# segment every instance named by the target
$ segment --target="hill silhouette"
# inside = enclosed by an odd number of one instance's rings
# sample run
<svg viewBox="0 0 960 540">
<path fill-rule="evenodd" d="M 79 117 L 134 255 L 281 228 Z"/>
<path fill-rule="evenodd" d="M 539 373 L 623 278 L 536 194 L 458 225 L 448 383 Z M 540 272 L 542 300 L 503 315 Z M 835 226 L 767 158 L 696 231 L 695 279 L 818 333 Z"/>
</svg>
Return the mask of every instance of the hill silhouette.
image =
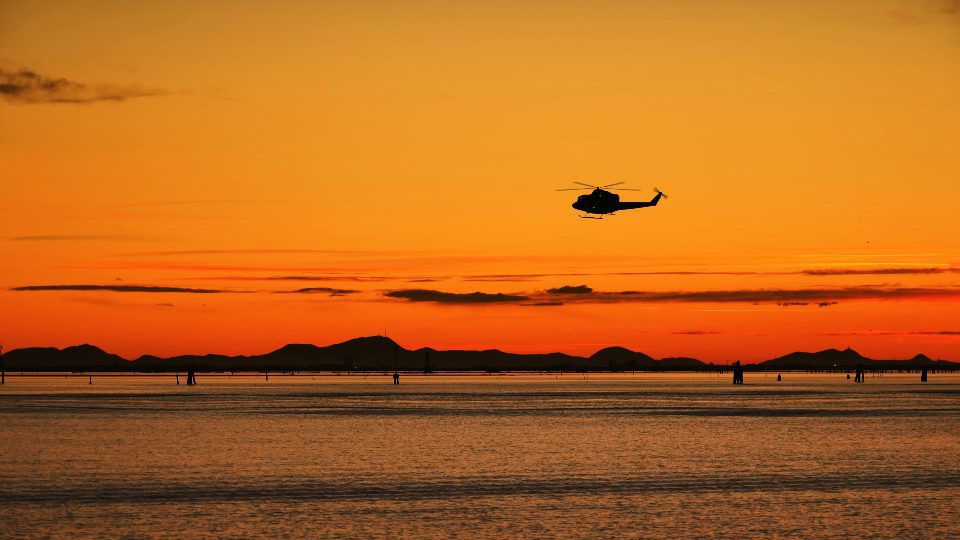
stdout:
<svg viewBox="0 0 960 540">
<path fill-rule="evenodd" d="M 814 371 L 825 370 L 854 370 L 859 366 L 869 369 L 907 369 L 916 370 L 924 367 L 936 369 L 946 369 L 950 370 L 960 368 L 960 364 L 941 360 L 934 361 L 925 355 L 919 354 L 908 360 L 878 360 L 865 357 L 852 349 L 848 348 L 843 350 L 829 349 L 815 353 L 797 352 L 756 364 L 751 367 L 761 370 L 810 370 Z"/>
<path fill-rule="evenodd" d="M 126 370 L 129 366 L 129 361 L 117 355 L 108 353 L 97 347 L 86 344 L 59 349 L 50 347 L 44 348 L 26 348 L 13 350 L 3 355 L 7 371 L 119 371 Z"/>
<path fill-rule="evenodd" d="M 672 357 L 656 359 L 644 353 L 617 346 L 604 348 L 586 358 L 562 353 L 518 354 L 496 350 L 438 350 L 431 348 L 405 349 L 388 337 L 370 335 L 327 346 L 307 344 L 289 344 L 266 354 L 229 356 L 216 354 L 163 357 L 144 355 L 130 361 L 91 345 L 81 345 L 64 348 L 40 347 L 15 349 L 3 355 L 7 371 L 52 372 L 94 372 L 101 371 L 160 372 L 195 370 L 200 371 L 391 371 L 396 367 L 404 371 L 521 371 L 716 371 L 727 366 L 708 364 L 694 358 Z M 828 349 L 820 352 L 795 352 L 773 359 L 745 366 L 746 370 L 789 371 L 854 370 L 859 364 L 868 369 L 919 369 L 960 370 L 959 363 L 931 359 L 921 354 L 907 360 L 878 360 L 865 357 L 851 349 Z"/>
</svg>

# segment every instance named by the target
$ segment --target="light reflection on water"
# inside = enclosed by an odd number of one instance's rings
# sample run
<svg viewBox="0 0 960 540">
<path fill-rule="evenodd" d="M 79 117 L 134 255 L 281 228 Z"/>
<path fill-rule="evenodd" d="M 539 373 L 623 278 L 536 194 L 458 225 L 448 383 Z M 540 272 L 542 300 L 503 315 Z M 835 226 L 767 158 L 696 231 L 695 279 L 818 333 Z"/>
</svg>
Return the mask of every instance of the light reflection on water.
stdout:
<svg viewBox="0 0 960 540">
<path fill-rule="evenodd" d="M 404 376 L 397 387 L 384 375 L 223 376 L 198 375 L 198 386 L 174 385 L 174 376 L 95 376 L 91 386 L 86 377 L 9 377 L 0 394 L 0 537 L 59 535 L 100 536 L 510 536 L 817 536 L 946 537 L 960 534 L 954 515 L 960 501 L 960 377 L 935 374 L 923 385 L 917 375 L 885 375 L 856 386 L 841 375 L 786 374 L 781 384 L 771 375 L 748 373 L 745 386 L 735 386 L 714 374 Z"/>
</svg>

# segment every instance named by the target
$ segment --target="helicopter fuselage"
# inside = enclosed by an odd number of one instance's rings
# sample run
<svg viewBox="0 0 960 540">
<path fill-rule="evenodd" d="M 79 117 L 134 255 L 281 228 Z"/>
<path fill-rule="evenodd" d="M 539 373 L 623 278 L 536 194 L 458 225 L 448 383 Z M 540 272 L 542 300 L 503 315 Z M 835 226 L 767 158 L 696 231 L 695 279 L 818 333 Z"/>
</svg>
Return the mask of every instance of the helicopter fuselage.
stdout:
<svg viewBox="0 0 960 540">
<path fill-rule="evenodd" d="M 589 214 L 611 214 L 617 211 L 644 207 L 655 206 L 661 198 L 662 194 L 658 192 L 656 196 L 650 201 L 646 202 L 621 202 L 619 195 L 599 188 L 593 190 L 590 194 L 579 196 L 572 206 L 573 208 Z"/>
</svg>

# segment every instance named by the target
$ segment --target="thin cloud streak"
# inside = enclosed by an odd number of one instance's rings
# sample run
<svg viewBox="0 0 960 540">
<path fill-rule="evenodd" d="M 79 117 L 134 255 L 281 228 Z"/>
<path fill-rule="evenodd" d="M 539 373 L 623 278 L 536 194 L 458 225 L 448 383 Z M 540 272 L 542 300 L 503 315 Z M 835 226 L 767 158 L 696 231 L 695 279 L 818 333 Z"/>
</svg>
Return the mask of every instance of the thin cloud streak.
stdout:
<svg viewBox="0 0 960 540">
<path fill-rule="evenodd" d="M 866 336 L 864 337 L 879 336 L 960 336 L 960 330 L 956 331 L 950 330 L 948 331 L 865 331 L 839 332 L 821 333 L 816 335 L 824 336 L 843 337 Z"/>
<path fill-rule="evenodd" d="M 151 240 L 154 238 L 140 236 L 118 235 L 29 235 L 12 237 L 9 240 L 18 242 L 71 241 L 144 241 Z"/>
<path fill-rule="evenodd" d="M 574 301 L 605 303 L 632 302 L 652 302 L 733 303 L 835 302 L 846 300 L 879 300 L 932 299 L 936 298 L 951 299 L 960 298 L 960 289 L 948 288 L 918 287 L 912 288 L 902 287 L 896 288 L 861 286 L 850 287 L 807 289 L 754 289 L 698 291 L 631 291 L 598 293 L 576 297 Z"/>
<path fill-rule="evenodd" d="M 103 101 L 124 101 L 128 99 L 163 95 L 169 93 L 164 91 L 127 86 L 123 87 L 104 85 L 91 85 L 69 80 L 64 78 L 50 77 L 25 69 L 13 71 L 0 68 L 0 96 L 12 103 L 19 104 L 85 104 Z"/>
<path fill-rule="evenodd" d="M 333 296 L 340 296 L 358 293 L 360 291 L 347 289 L 340 289 L 328 287 L 310 287 L 304 288 L 286 291 L 275 291 L 274 294 L 313 294 L 324 293 Z"/>
<path fill-rule="evenodd" d="M 952 267 L 891 267 L 887 268 L 837 268 L 811 269 L 800 271 L 801 274 L 811 276 L 874 275 L 909 275 L 913 274 L 922 275 L 929 274 L 960 273 L 960 268 Z"/>
<path fill-rule="evenodd" d="M 310 254 L 352 256 L 373 256 L 396 255 L 406 255 L 406 252 L 396 252 L 364 250 L 347 250 L 282 248 L 269 248 L 267 249 L 207 249 L 140 252 L 123 254 L 123 256 L 171 256 L 194 255 L 262 255 L 285 254 Z"/>
<path fill-rule="evenodd" d="M 318 276 L 300 275 L 290 275 L 288 276 L 208 276 L 189 278 L 190 279 L 209 281 L 291 281 L 314 282 L 329 282 L 334 281 L 357 282 L 368 282 L 399 281 L 408 280 L 406 278 L 383 276 L 353 276 L 331 275 Z"/>
<path fill-rule="evenodd" d="M 207 289 L 161 286 L 139 285 L 103 285 L 71 284 L 69 285 L 34 285 L 14 287 L 9 290 L 14 291 L 105 291 L 127 293 L 181 293 L 204 294 L 235 293 L 248 291 L 234 291 L 215 289 Z"/>
</svg>

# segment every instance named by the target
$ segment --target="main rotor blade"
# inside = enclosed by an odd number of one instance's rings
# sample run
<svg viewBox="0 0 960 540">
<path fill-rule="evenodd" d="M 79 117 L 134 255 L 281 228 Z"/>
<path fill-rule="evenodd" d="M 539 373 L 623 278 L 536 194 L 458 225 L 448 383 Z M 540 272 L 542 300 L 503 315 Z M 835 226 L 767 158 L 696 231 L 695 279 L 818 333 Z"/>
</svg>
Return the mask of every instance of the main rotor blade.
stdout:
<svg viewBox="0 0 960 540">
<path fill-rule="evenodd" d="M 592 190 L 593 188 L 591 187 L 589 188 L 571 188 L 557 189 L 554 191 L 563 191 L 582 190 Z"/>
<path fill-rule="evenodd" d="M 591 189 L 597 187 L 593 185 L 592 185 L 577 181 L 574 181 L 573 183 L 591 188 Z"/>
<path fill-rule="evenodd" d="M 606 188 L 618 185 L 624 184 L 626 182 L 620 181 L 622 182 L 618 182 L 602 186 L 599 187 L 603 188 Z"/>
<path fill-rule="evenodd" d="M 642 189 L 628 188 L 607 188 L 616 191 L 647 191 Z"/>
</svg>

